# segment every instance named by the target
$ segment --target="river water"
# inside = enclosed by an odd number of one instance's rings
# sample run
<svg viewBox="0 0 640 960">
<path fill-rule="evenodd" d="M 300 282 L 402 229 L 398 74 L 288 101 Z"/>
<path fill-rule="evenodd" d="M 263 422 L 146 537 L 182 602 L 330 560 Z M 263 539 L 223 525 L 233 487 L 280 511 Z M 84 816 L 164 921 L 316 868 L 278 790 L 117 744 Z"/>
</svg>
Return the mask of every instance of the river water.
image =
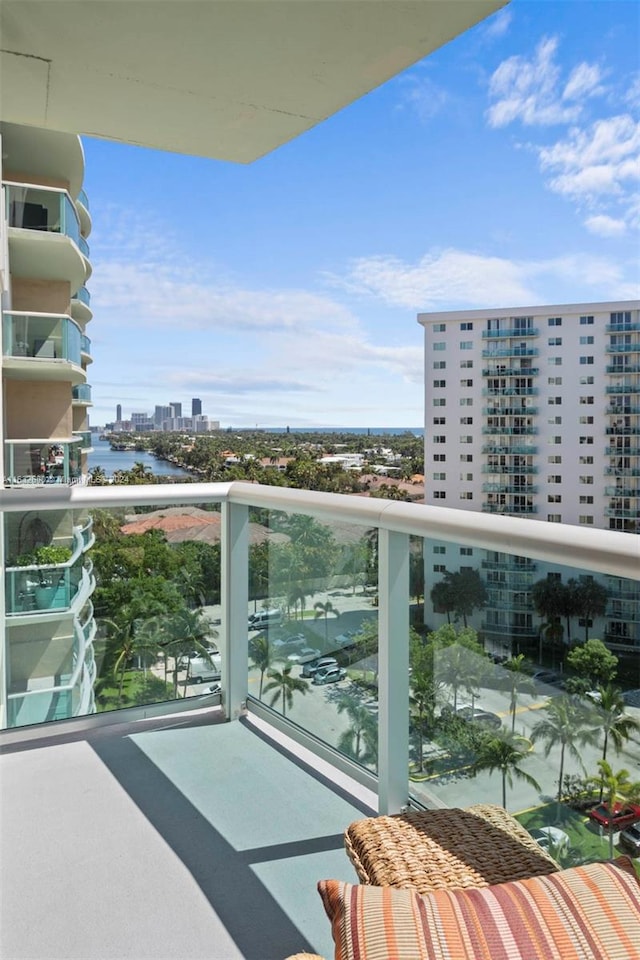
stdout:
<svg viewBox="0 0 640 960">
<path fill-rule="evenodd" d="M 112 451 L 108 441 L 98 439 L 97 434 L 93 434 L 92 441 L 93 451 L 88 456 L 88 470 L 100 466 L 108 478 L 117 470 L 131 470 L 138 461 L 150 469 L 154 474 L 164 476 L 168 475 L 185 477 L 190 475 L 188 472 L 148 453 L 134 450 L 128 451 Z"/>
</svg>

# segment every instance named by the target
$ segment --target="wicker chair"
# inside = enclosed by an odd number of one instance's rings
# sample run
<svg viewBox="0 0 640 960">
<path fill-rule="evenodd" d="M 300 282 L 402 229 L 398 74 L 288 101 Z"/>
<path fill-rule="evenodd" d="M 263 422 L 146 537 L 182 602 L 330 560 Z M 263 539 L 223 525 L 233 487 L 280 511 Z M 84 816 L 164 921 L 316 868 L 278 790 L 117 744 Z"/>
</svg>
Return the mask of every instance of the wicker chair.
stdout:
<svg viewBox="0 0 640 960">
<path fill-rule="evenodd" d="M 345 848 L 361 883 L 373 885 L 412 888 L 423 894 L 442 888 L 481 887 L 556 872 L 561 868 L 533 839 L 523 827 L 500 806 L 478 804 L 465 809 L 446 809 L 423 811 L 411 811 L 398 815 L 370 818 L 352 823 L 345 832 Z"/>
</svg>

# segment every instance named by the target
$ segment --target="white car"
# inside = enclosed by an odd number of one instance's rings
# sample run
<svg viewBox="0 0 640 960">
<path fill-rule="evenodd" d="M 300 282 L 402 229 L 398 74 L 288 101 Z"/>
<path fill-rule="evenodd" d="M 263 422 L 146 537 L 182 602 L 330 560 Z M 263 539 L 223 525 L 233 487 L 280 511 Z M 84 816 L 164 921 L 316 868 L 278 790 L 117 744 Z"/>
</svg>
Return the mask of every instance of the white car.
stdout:
<svg viewBox="0 0 640 960">
<path fill-rule="evenodd" d="M 294 663 L 298 663 L 302 660 L 312 659 L 320 656 L 320 650 L 306 646 L 300 649 L 295 653 L 290 654 L 287 656 L 287 660 Z"/>
<path fill-rule="evenodd" d="M 552 854 L 553 848 L 561 851 L 567 849 L 570 843 L 570 838 L 566 833 L 557 827 L 550 826 L 546 826 L 542 828 L 529 830 L 529 832 L 543 850 Z"/>
</svg>

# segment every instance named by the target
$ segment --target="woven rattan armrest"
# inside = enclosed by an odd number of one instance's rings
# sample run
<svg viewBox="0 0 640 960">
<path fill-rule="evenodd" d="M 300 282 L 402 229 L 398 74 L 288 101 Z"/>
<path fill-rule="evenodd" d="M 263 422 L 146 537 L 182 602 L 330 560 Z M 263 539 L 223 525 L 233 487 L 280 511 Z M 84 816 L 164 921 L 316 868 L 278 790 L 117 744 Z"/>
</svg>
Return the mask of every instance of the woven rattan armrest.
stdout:
<svg viewBox="0 0 640 960">
<path fill-rule="evenodd" d="M 544 852 L 521 825 L 502 808 L 492 805 L 480 804 L 464 809 L 454 808 L 424 811 L 411 811 L 398 815 L 370 818 L 352 823 L 345 832 L 345 847 L 361 883 L 383 886 L 413 888 L 422 893 L 444 888 L 480 887 L 555 872 L 560 869 L 554 860 Z"/>
</svg>

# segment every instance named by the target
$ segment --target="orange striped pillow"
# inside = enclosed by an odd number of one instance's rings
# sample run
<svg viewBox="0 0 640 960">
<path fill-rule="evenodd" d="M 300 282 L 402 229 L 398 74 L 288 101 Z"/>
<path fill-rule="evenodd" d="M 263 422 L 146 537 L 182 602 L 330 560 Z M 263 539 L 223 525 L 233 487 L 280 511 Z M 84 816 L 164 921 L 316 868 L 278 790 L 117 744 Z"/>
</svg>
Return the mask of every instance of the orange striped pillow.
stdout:
<svg viewBox="0 0 640 960">
<path fill-rule="evenodd" d="M 527 960 L 640 960 L 640 884 L 628 857 L 621 857 L 613 863 L 595 863 L 542 876 L 478 889 L 441 890 L 422 896 L 412 890 L 353 885 L 333 880 L 322 881 L 317 885 L 332 926 L 336 960 Z"/>
</svg>

